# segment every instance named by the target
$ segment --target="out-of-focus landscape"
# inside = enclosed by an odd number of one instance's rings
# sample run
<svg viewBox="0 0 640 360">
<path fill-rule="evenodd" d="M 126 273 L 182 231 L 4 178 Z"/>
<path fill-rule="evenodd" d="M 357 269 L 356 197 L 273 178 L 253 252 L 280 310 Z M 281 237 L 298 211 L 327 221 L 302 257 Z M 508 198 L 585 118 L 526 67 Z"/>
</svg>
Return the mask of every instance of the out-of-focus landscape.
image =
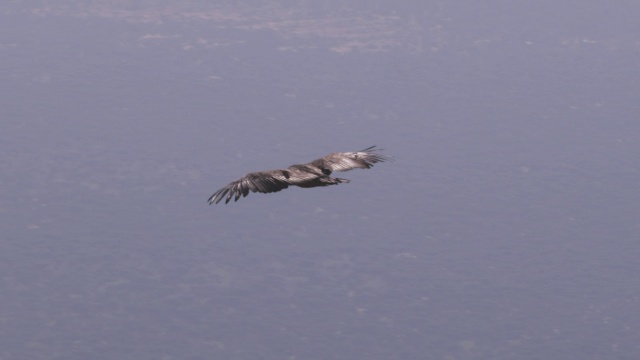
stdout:
<svg viewBox="0 0 640 360">
<path fill-rule="evenodd" d="M 317 1 L 33 1 L 11 1 L 0 5 L 0 282 L 0 359 L 577 359 L 636 359 L 640 357 L 640 246 L 640 120 L 640 4 L 566 1 L 513 2 Z M 349 184 L 313 189 L 291 188 L 275 194 L 251 194 L 235 203 L 207 206 L 210 194 L 246 173 L 304 163 L 336 151 L 357 151 L 376 144 L 396 161 L 335 175 L 352 180 Z"/>
</svg>

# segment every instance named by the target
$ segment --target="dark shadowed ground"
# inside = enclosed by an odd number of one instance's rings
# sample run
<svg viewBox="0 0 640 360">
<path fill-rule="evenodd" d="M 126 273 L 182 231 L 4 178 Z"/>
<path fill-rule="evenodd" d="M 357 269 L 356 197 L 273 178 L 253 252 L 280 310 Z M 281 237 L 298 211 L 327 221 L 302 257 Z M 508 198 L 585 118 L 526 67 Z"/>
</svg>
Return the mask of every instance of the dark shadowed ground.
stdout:
<svg viewBox="0 0 640 360">
<path fill-rule="evenodd" d="M 631 2 L 614 7 L 604 3 L 543 1 L 527 6 L 496 1 L 426 2 L 341 1 L 209 3 L 205 1 L 35 1 L 0 4 L 0 316 L 0 359 L 594 359 L 640 359 L 640 37 L 639 6 Z M 214 191 L 247 172 L 304 163 L 331 152 L 360 150 L 376 143 L 397 161 L 339 175 L 353 180 L 347 185 L 306 190 L 295 188 L 271 195 L 253 194 L 231 205 L 206 206 L 206 200 Z"/>
</svg>

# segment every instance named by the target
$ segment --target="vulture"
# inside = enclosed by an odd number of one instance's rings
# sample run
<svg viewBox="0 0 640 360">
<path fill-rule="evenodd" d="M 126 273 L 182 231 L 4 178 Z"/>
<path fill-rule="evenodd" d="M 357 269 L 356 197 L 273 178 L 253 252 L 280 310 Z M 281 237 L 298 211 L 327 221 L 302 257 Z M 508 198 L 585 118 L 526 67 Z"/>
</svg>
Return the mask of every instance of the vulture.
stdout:
<svg viewBox="0 0 640 360">
<path fill-rule="evenodd" d="M 236 202 L 241 196 L 247 196 L 249 192 L 272 193 L 294 186 L 305 188 L 333 185 L 350 182 L 351 180 L 329 176 L 335 171 L 346 171 L 358 168 L 367 169 L 379 162 L 391 161 L 391 158 L 376 152 L 382 150 L 373 146 L 357 152 L 344 152 L 332 153 L 326 156 L 306 164 L 299 164 L 290 166 L 286 169 L 252 172 L 232 182 L 215 192 L 208 200 L 209 205 L 216 204 L 225 199 L 225 205 L 233 198 Z"/>
</svg>

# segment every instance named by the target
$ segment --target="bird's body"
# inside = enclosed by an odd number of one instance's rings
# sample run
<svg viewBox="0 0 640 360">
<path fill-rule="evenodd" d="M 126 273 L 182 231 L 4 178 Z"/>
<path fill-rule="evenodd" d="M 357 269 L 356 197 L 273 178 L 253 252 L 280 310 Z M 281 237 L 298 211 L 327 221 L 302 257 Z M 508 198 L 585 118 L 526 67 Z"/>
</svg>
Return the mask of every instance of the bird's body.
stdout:
<svg viewBox="0 0 640 360">
<path fill-rule="evenodd" d="M 295 186 L 307 188 L 332 185 L 349 182 L 348 179 L 335 178 L 330 176 L 333 171 L 346 171 L 358 168 L 368 169 L 376 163 L 392 160 L 390 158 L 375 152 L 379 150 L 373 146 L 358 152 L 351 152 L 333 153 L 306 164 L 292 165 L 286 169 L 252 172 L 232 182 L 215 192 L 208 200 L 209 204 L 219 203 L 226 196 L 225 204 L 229 202 L 233 197 L 236 202 L 242 196 L 247 196 L 249 192 L 255 192 L 266 193 L 277 192 L 290 186 Z"/>
</svg>

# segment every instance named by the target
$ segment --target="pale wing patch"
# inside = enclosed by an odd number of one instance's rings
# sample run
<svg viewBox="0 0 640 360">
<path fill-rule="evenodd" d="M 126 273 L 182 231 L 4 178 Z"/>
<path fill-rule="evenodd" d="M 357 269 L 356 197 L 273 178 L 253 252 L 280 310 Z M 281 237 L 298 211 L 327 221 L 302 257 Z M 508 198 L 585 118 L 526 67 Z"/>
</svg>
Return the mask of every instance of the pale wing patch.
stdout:
<svg viewBox="0 0 640 360">
<path fill-rule="evenodd" d="M 375 152 L 380 150 L 373 147 L 371 147 L 358 152 L 353 152 L 333 153 L 311 163 L 320 165 L 320 164 L 333 171 L 347 171 L 358 168 L 367 169 L 373 166 L 375 163 L 387 161 L 391 161 L 393 159 Z"/>
</svg>

